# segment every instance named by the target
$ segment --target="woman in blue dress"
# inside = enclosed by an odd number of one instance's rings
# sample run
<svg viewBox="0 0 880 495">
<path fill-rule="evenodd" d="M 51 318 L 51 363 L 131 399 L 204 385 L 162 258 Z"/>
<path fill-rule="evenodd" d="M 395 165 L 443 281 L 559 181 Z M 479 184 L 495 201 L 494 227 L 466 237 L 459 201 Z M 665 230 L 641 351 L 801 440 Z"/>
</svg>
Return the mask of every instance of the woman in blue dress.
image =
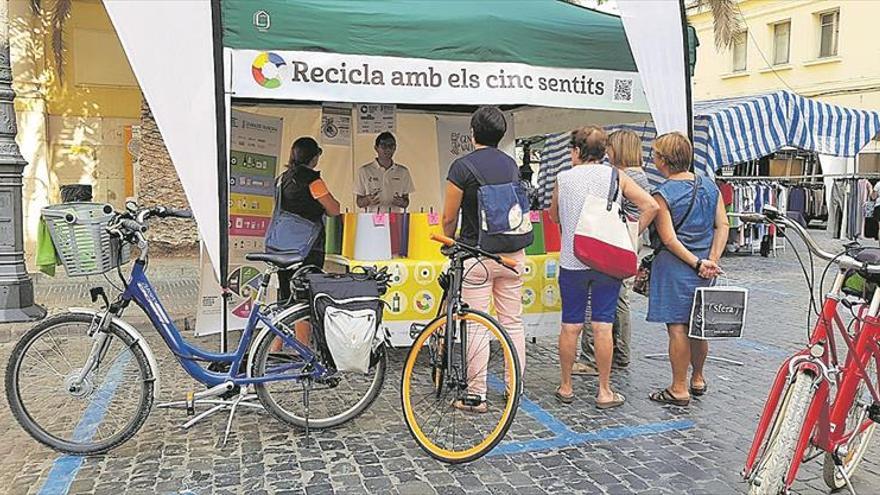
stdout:
<svg viewBox="0 0 880 495">
<path fill-rule="evenodd" d="M 709 285 L 722 272 L 718 264 L 728 238 L 729 226 L 722 198 L 713 181 L 697 176 L 690 171 L 693 154 L 692 146 L 687 137 L 678 132 L 662 135 L 653 144 L 653 157 L 656 167 L 667 180 L 652 193 L 660 207 L 655 223 L 657 233 L 663 245 L 654 259 L 650 281 L 648 321 L 666 323 L 669 339 L 669 353 L 672 370 L 672 385 L 651 395 L 650 399 L 656 402 L 681 406 L 688 405 L 692 396 L 702 396 L 708 391 L 703 369 L 708 352 L 708 342 L 687 337 L 693 298 L 697 288 Z M 693 368 L 690 383 L 687 376 L 689 365 Z"/>
</svg>

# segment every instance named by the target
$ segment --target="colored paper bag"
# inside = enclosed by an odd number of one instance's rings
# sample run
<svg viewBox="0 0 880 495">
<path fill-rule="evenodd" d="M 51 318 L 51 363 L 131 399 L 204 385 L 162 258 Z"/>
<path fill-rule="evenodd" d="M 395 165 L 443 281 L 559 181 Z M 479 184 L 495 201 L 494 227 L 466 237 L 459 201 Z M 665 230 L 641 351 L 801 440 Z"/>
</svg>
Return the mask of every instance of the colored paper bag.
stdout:
<svg viewBox="0 0 880 495">
<path fill-rule="evenodd" d="M 533 218 L 532 226 L 533 238 L 533 243 L 526 248 L 526 255 L 541 255 L 546 254 L 544 228 L 540 216 L 538 214 L 537 218 Z"/>
<path fill-rule="evenodd" d="M 429 221 L 429 213 L 412 213 L 409 218 L 408 255 L 409 259 L 429 260 L 445 258 L 440 251 L 441 245 L 437 242 L 430 240 L 431 233 L 442 234 L 442 226 L 438 221 L 435 225 L 431 225 Z"/>
<path fill-rule="evenodd" d="M 391 259 L 391 249 L 390 230 L 387 222 L 383 222 L 379 223 L 374 221 L 376 214 L 370 213 L 358 215 L 354 245 L 354 259 L 361 261 L 385 261 Z"/>
<path fill-rule="evenodd" d="M 343 216 L 343 224 L 342 249 L 341 253 L 345 258 L 352 259 L 354 258 L 355 239 L 356 235 L 357 221 L 357 213 L 345 213 Z"/>
<path fill-rule="evenodd" d="M 560 252 L 561 246 L 561 237 L 559 225 L 551 220 L 548 209 L 542 212 L 544 244 L 546 252 Z"/>
</svg>

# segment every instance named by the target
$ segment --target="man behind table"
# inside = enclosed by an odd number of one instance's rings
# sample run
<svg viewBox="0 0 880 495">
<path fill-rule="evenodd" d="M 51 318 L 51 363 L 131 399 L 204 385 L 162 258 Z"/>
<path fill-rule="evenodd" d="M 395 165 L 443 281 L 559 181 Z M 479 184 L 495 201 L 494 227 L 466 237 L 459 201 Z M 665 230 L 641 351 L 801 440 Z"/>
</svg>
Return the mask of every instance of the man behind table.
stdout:
<svg viewBox="0 0 880 495">
<path fill-rule="evenodd" d="M 377 155 L 376 159 L 369 163 L 362 166 L 358 171 L 355 187 L 356 201 L 358 207 L 374 212 L 401 212 L 409 206 L 409 196 L 415 189 L 408 169 L 404 165 L 393 162 L 393 156 L 396 150 L 396 140 L 393 134 L 389 132 L 383 132 L 376 137 L 374 149 Z"/>
</svg>

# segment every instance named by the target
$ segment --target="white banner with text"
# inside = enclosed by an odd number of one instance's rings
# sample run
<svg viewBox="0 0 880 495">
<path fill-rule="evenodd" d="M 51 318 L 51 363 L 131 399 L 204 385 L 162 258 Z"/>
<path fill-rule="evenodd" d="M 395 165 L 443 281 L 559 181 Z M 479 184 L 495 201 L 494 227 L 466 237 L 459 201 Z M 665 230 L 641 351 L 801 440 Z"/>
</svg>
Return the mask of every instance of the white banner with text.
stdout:
<svg viewBox="0 0 880 495">
<path fill-rule="evenodd" d="M 639 112 L 648 112 L 648 107 L 638 73 L 598 70 L 540 67 L 514 63 L 485 63 L 295 51 L 227 50 L 232 96 L 238 98 L 327 101 L 369 103 L 438 104 L 520 104 L 551 107 Z"/>
</svg>

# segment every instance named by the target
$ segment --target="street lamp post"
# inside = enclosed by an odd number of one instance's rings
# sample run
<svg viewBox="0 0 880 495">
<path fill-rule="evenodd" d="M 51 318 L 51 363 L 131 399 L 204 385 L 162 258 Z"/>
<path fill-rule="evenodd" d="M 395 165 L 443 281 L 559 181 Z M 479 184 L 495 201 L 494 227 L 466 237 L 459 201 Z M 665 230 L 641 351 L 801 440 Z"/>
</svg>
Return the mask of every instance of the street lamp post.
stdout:
<svg viewBox="0 0 880 495">
<path fill-rule="evenodd" d="M 33 283 L 28 275 L 24 260 L 22 182 L 23 170 L 27 163 L 21 154 L 15 139 L 17 131 L 14 103 L 15 94 L 12 88 L 12 72 L 10 58 L 8 10 L 8 0 L 0 0 L 0 322 L 30 321 L 43 318 L 47 311 L 34 303 Z"/>
</svg>

